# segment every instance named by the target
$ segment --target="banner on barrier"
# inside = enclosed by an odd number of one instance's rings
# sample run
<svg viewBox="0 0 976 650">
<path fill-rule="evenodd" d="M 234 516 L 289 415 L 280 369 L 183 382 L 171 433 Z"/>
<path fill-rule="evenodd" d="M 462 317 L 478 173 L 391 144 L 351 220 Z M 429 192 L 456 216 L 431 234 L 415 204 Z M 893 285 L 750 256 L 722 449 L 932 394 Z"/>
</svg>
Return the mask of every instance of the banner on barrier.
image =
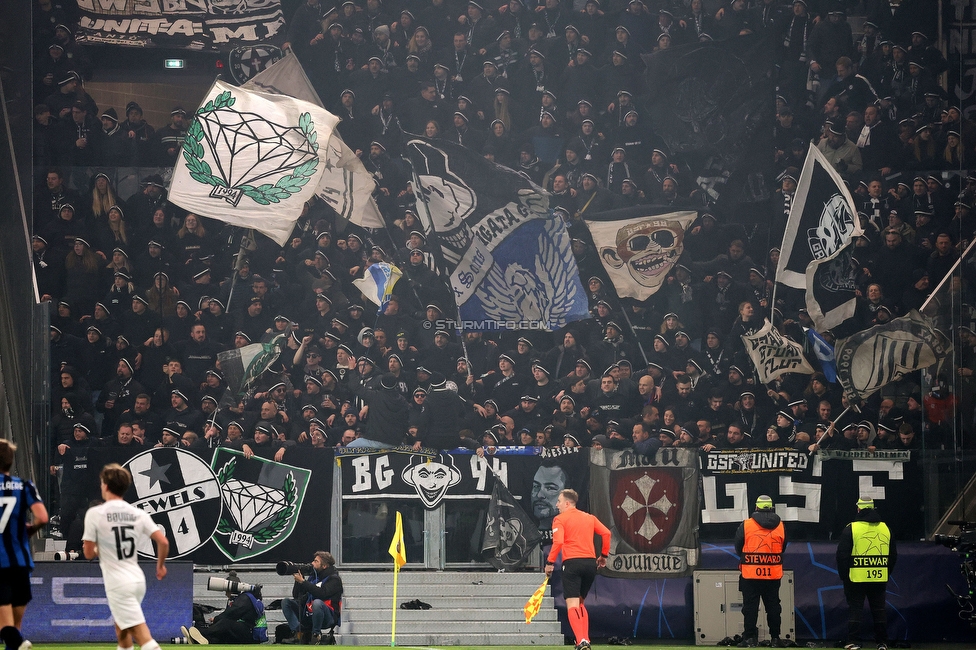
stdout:
<svg viewBox="0 0 976 650">
<path fill-rule="evenodd" d="M 545 449 L 541 455 L 524 455 L 517 447 L 512 455 L 501 449 L 494 455 L 483 458 L 468 453 L 430 454 L 395 451 L 341 457 L 342 500 L 387 498 L 418 499 L 427 510 L 434 509 L 446 501 L 482 499 L 487 510 L 493 484 L 489 479 L 493 474 L 503 481 L 537 523 L 545 541 L 551 539 L 551 520 L 557 513 L 555 504 L 560 491 L 565 488 L 577 489 L 585 507 L 587 478 L 587 457 L 577 449 Z"/>
<path fill-rule="evenodd" d="M 116 640 L 114 621 L 109 608 L 100 567 L 96 562 L 37 562 L 31 577 L 32 600 L 23 623 L 22 635 L 36 643 L 107 643 Z M 193 588 L 193 564 L 189 562 L 167 562 L 168 576 L 162 581 L 155 580 L 155 563 L 146 562 L 139 564 L 146 576 L 147 589 L 142 605 L 147 624 L 157 639 L 171 638 L 180 635 L 180 626 L 192 620 Z"/>
<path fill-rule="evenodd" d="M 803 472 L 809 465 L 809 454 L 793 449 L 729 449 L 706 452 L 702 457 L 702 467 L 710 472 L 718 474 L 740 474 L 778 472 L 782 473 Z"/>
<path fill-rule="evenodd" d="M 698 518 L 698 453 L 696 449 L 671 448 L 660 450 L 650 458 L 628 451 L 592 450 L 590 456 L 590 510 L 612 531 L 611 552 L 604 574 L 616 577 L 660 578 L 686 575 L 697 566 L 700 550 L 697 534 Z"/>
</svg>

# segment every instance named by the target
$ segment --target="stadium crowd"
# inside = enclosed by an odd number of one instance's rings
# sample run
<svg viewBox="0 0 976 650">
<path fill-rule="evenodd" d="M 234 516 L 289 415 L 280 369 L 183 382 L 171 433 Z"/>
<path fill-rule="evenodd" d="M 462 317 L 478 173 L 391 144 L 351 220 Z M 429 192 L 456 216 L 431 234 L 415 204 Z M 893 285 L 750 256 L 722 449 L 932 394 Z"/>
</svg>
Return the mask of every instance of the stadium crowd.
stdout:
<svg viewBox="0 0 976 650">
<path fill-rule="evenodd" d="M 323 202 L 310 203 L 285 248 L 259 235 L 240 260 L 241 232 L 168 203 L 164 179 L 178 155 L 189 117 L 180 106 L 158 130 L 145 123 L 137 97 L 124 107 L 99 108 L 84 87 L 97 71 L 73 37 L 73 14 L 52 0 L 37 1 L 36 160 L 46 169 L 35 195 L 34 267 L 41 295 L 51 303 L 52 446 L 67 479 L 89 445 L 213 447 L 223 445 L 270 457 L 296 446 L 599 446 L 651 453 L 660 446 L 912 449 L 950 445 L 953 425 L 972 430 L 976 336 L 967 317 L 954 332 L 956 373 L 924 395 L 917 374 L 885 388 L 861 410 L 831 424 L 846 407 L 840 388 L 820 372 L 760 384 L 740 338 L 769 319 L 801 344 L 811 323 L 800 296 L 773 289 L 780 242 L 808 144 L 813 141 L 850 185 L 865 232 L 858 245 L 859 326 L 865 328 L 917 309 L 948 272 L 976 230 L 976 176 L 964 172 L 976 152 L 976 128 L 935 82 L 947 65 L 928 34 L 916 32 L 908 43 L 887 40 L 888 2 L 668 0 L 459 2 L 451 0 L 300 2 L 288 23 L 287 39 L 327 106 L 342 118 L 337 130 L 375 176 L 377 201 L 389 228 L 372 232 L 344 222 Z M 549 191 L 551 204 L 571 225 L 574 252 L 593 316 L 556 332 L 455 332 L 453 299 L 436 270 L 436 242 L 428 241 L 416 213 L 408 166 L 401 157 L 404 132 L 456 142 L 526 175 Z M 694 182 L 699 171 L 669 152 L 642 110 L 644 55 L 688 43 L 734 38 L 749 32 L 767 35 L 778 73 L 773 152 L 780 177 L 762 227 L 750 232 L 716 212 Z M 580 224 L 585 214 L 640 204 L 683 206 L 700 212 L 685 236 L 684 253 L 660 291 L 643 303 L 618 298 Z M 286 333 L 287 350 L 243 401 L 220 407 L 227 386 L 216 354 L 269 339 Z M 404 273 L 389 304 L 379 316 L 351 282 L 379 261 L 395 262 Z M 118 196 L 111 169 L 158 167 L 132 196 Z M 855 6 L 868 15 L 861 34 L 854 35 L 845 13 Z M 972 284 L 964 281 L 959 289 L 969 303 Z"/>
</svg>

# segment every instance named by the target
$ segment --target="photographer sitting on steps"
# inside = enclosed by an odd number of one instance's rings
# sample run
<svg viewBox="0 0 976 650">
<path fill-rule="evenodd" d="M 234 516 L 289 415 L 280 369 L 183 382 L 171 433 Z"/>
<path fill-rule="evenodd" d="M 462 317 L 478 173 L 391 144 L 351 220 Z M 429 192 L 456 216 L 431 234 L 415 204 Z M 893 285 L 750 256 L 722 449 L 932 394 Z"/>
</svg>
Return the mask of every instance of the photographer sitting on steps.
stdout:
<svg viewBox="0 0 976 650">
<path fill-rule="evenodd" d="M 324 551 L 317 551 L 310 567 L 300 567 L 305 571 L 296 571 L 293 575 L 295 581 L 292 598 L 282 599 L 282 611 L 294 636 L 282 643 L 301 643 L 304 627 L 308 627 L 308 622 L 303 626 L 302 621 L 307 617 L 311 619 L 311 636 L 308 640 L 308 645 L 327 645 L 334 644 L 334 636 L 323 640 L 322 629 L 329 630 L 341 622 L 341 599 L 343 591 L 341 579 L 335 566 L 335 559 L 331 553 Z"/>
</svg>

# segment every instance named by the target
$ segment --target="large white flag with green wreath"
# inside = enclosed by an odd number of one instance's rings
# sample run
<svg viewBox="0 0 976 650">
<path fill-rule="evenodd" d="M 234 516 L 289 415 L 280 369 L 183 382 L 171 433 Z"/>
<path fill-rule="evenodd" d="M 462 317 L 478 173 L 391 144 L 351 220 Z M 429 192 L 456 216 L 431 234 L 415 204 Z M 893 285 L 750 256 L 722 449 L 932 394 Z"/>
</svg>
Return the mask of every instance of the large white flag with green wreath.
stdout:
<svg viewBox="0 0 976 650">
<path fill-rule="evenodd" d="M 181 155 L 175 167 L 168 197 L 173 203 L 196 214 L 261 232 L 284 246 L 306 202 L 311 197 L 325 169 L 325 148 L 318 145 L 329 141 L 339 118 L 313 104 L 286 96 L 246 90 L 216 80 L 188 128 Z"/>
</svg>

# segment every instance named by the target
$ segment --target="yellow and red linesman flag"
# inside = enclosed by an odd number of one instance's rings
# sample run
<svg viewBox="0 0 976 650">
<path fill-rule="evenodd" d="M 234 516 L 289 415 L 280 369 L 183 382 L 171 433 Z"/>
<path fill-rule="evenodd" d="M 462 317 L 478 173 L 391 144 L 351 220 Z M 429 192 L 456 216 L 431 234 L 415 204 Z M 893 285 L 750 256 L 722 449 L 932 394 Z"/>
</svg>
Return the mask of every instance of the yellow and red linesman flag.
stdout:
<svg viewBox="0 0 976 650">
<path fill-rule="evenodd" d="M 526 603 L 523 608 L 526 623 L 531 623 L 532 619 L 537 615 L 540 610 L 543 599 L 545 595 L 545 590 L 548 584 L 549 577 L 547 576 L 541 585 L 533 594 Z"/>
<path fill-rule="evenodd" d="M 396 511 L 396 521 L 395 532 L 389 548 L 389 553 L 392 557 L 394 561 L 397 571 L 407 562 L 403 537 L 403 529 L 401 512 Z"/>
</svg>

